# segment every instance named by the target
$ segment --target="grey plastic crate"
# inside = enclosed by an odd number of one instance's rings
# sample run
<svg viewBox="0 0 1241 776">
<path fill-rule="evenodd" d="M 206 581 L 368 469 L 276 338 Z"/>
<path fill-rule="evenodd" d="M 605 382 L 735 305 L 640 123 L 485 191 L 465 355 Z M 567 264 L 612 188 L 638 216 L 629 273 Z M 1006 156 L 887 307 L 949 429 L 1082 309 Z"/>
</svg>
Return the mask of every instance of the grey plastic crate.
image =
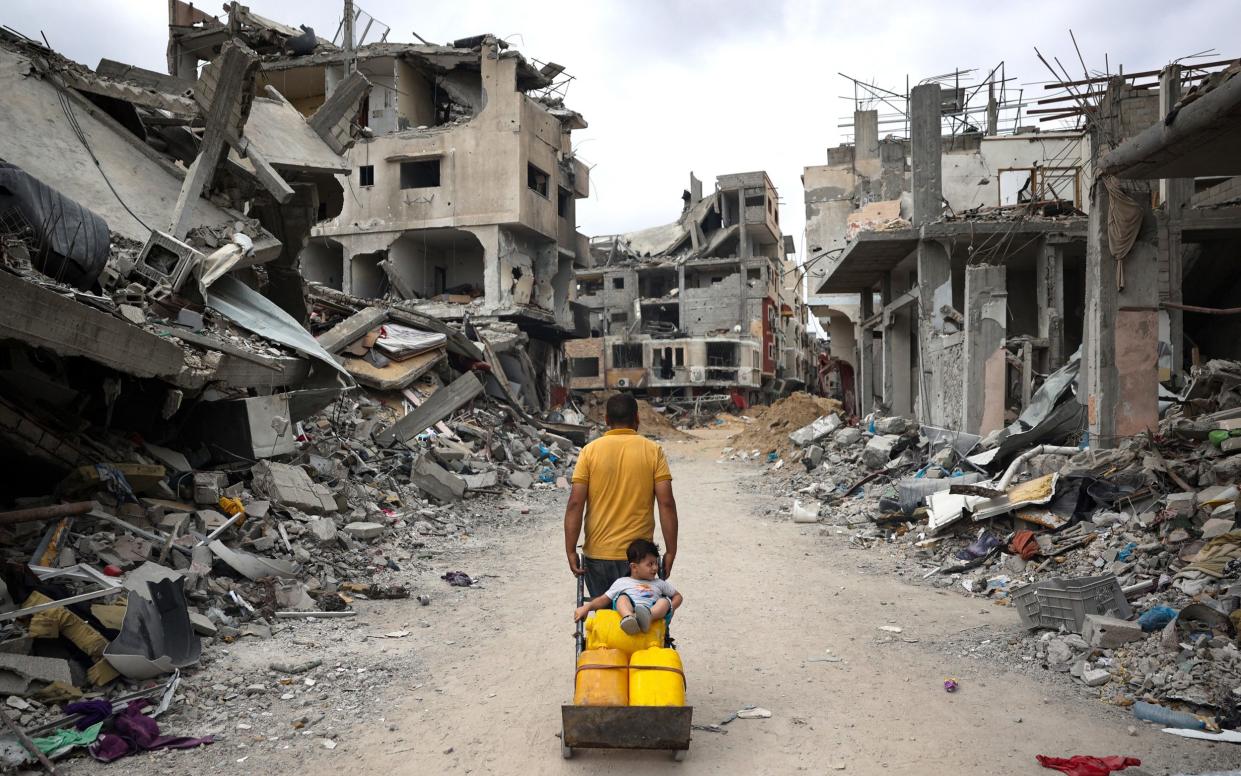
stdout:
<svg viewBox="0 0 1241 776">
<path fill-rule="evenodd" d="M 1122 619 L 1129 619 L 1133 613 L 1114 574 L 1068 579 L 1057 578 L 1029 584 L 1012 591 L 1012 598 L 1023 624 L 1028 628 L 1063 628 L 1069 632 L 1080 633 L 1087 614 L 1109 614 Z"/>
</svg>

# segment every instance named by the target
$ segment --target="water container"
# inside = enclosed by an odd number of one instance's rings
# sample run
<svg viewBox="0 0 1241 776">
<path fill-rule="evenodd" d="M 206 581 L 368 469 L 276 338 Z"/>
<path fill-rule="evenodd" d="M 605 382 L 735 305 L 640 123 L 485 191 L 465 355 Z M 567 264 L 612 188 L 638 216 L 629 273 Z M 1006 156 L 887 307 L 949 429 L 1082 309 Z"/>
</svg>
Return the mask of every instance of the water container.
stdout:
<svg viewBox="0 0 1241 776">
<path fill-rule="evenodd" d="M 627 706 L 629 694 L 627 671 L 624 667 L 628 665 L 629 657 L 624 652 L 614 649 L 595 649 L 583 651 L 578 659 L 575 685 L 574 704 L 585 706 Z M 604 666 L 596 668 L 591 668 L 586 666 Z"/>
<path fill-rule="evenodd" d="M 653 648 L 634 652 L 629 661 L 629 706 L 685 706 L 685 682 L 680 658 L 676 650 L 667 648 Z"/>
<path fill-rule="evenodd" d="M 606 648 L 620 650 L 628 656 L 640 650 L 663 646 L 667 624 L 662 620 L 652 622 L 648 632 L 629 635 L 620 628 L 621 615 L 616 610 L 599 610 L 585 622 L 586 650 Z"/>
</svg>

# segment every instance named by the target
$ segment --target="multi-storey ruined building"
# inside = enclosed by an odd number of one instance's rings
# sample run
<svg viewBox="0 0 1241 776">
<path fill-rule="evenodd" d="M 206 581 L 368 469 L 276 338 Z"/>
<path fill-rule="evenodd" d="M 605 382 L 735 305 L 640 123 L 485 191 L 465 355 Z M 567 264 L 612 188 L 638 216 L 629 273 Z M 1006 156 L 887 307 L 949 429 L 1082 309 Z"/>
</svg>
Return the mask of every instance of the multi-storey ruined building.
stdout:
<svg viewBox="0 0 1241 776">
<path fill-rule="evenodd" d="M 797 270 L 786 258 L 792 251 L 791 240 L 782 235 L 776 191 L 764 171 L 718 176 L 716 191 L 704 197 L 701 182 L 692 177 L 681 217 L 672 224 L 593 240 L 594 267 L 577 270 L 577 301 L 587 313 L 592 337 L 567 342 L 573 389 L 630 388 L 654 395 L 693 396 L 706 392 L 777 393 L 804 383 L 808 360 L 798 284 L 789 279 Z"/>
<path fill-rule="evenodd" d="M 304 279 L 356 297 L 400 300 L 404 306 L 441 319 L 508 322 L 507 335 L 492 339 L 501 351 L 512 341 L 513 323 L 530 340 L 530 361 L 508 377 L 520 384 L 542 382 L 538 393 L 546 400 L 551 384 L 561 382 L 562 340 L 575 332 L 571 304 L 574 264 L 585 264 L 589 243 L 576 229 L 576 200 L 589 195 L 588 167 L 574 156 L 570 132 L 587 126 L 581 115 L 563 106 L 564 67 L 530 61 L 490 34 L 439 45 L 374 42 L 351 48 L 320 41 L 304 54 L 289 53 L 264 59 L 260 78 L 306 114 L 339 97 L 338 87 L 352 69 L 362 74 L 374 87 L 355 119 L 365 134 L 347 155 L 351 175 L 336 214 L 319 222 L 299 261 Z M 169 53 L 170 67 L 190 70 L 214 53 L 213 42 L 228 36 L 209 16 L 173 25 Z M 250 23 L 290 30 L 250 14 Z"/>
<path fill-rule="evenodd" d="M 1047 375 L 1065 365 L 1082 373 L 1076 402 L 1066 403 L 1100 445 L 1155 425 L 1161 384 L 1177 390 L 1182 372 L 1200 356 L 1189 343 L 1210 343 L 1215 355 L 1235 357 L 1219 334 L 1218 318 L 1197 319 L 1192 333 L 1186 329 L 1184 300 L 1191 294 L 1203 301 L 1224 290 L 1219 283 L 1200 284 L 1226 247 L 1238 220 L 1219 205 L 1235 197 L 1229 153 L 1197 154 L 1193 162 L 1161 163 L 1172 173 L 1184 169 L 1201 177 L 1153 185 L 1125 182 L 1119 177 L 1148 178 L 1163 170 L 1142 155 L 1159 151 L 1177 115 L 1182 83 L 1194 78 L 1179 67 L 1060 85 L 1069 96 L 1049 96 L 1026 122 L 1082 116 L 1083 128 L 1042 132 L 1027 123 L 1002 132 L 995 99 L 985 107 L 986 121 L 974 125 L 962 90 L 931 82 L 911 89 L 906 112 L 889 121 L 903 125 L 904 137 L 881 137 L 878 111 L 861 109 L 853 115 L 854 142 L 828 151 L 828 164 L 804 169 L 811 307 L 830 333 L 832 353 L 852 375 L 858 412 L 876 408 L 921 419 L 924 424 L 986 435 L 1029 407 L 1033 393 Z M 1203 116 L 1212 129 L 1198 138 L 1220 135 L 1226 116 Z M 1226 93 L 1216 88 L 1211 101 L 1223 101 Z M 1199 75 L 1224 63 L 1197 66 Z M 1233 81 L 1216 73 L 1208 83 Z"/>
</svg>

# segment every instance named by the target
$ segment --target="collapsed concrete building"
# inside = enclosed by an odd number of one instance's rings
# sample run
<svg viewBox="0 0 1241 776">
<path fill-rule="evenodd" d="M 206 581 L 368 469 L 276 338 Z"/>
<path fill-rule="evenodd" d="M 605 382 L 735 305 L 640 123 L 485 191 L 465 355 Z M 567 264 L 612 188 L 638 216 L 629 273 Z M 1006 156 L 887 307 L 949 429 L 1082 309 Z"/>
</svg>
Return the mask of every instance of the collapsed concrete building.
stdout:
<svg viewBox="0 0 1241 776">
<path fill-rule="evenodd" d="M 672 224 L 592 240 L 593 267 L 576 270 L 577 303 L 583 309 L 592 336 L 567 342 L 572 387 L 576 390 L 628 389 L 652 396 L 682 399 L 735 392 L 749 398 L 779 394 L 806 385 L 809 353 L 797 267 L 787 257 L 793 252 L 792 239 L 781 232 L 777 191 L 764 171 L 719 175 L 714 192 L 704 196 L 701 182 L 691 175 L 691 187 L 683 193 L 683 215 Z"/>
<path fill-rule="evenodd" d="M 828 151 L 828 164 L 804 169 L 811 307 L 830 334 L 832 355 L 846 365 L 853 411 L 864 413 L 876 408 L 919 419 L 927 424 L 986 436 L 1026 409 L 1043 377 L 1067 364 L 1080 347 L 1090 396 L 1082 394 L 1080 410 L 1098 441 L 1154 426 L 1160 381 L 1175 389 L 1187 363 L 1180 309 L 1186 262 L 1193 267 L 1205 245 L 1218 246 L 1227 220 L 1203 208 L 1231 192 L 1214 177 L 1188 183 L 1176 204 L 1154 189 L 1125 199 L 1144 202 L 1145 216 L 1126 216 L 1141 229 L 1128 235 L 1133 245 L 1105 244 L 1110 211 L 1095 212 L 1119 186 L 1100 173 L 1099 159 L 1171 112 L 1186 75 L 1169 69 L 1053 86 L 1085 95 L 1047 98 L 1046 102 L 1073 104 L 1031 111 L 1053 120 L 1079 114 L 1087 119 L 1084 129 L 1045 131 L 1015 123 L 1010 131 L 999 131 L 993 86 L 984 127 L 970 125 L 963 90 L 932 82 L 913 87 L 908 98 L 908 138 L 880 137 L 878 111 L 861 109 L 854 114 L 854 142 Z M 1176 225 L 1185 217 L 1192 226 L 1188 231 Z M 1198 210 L 1185 210 L 1191 200 L 1202 204 Z M 1117 264 L 1114 255 L 1135 257 Z"/>
</svg>

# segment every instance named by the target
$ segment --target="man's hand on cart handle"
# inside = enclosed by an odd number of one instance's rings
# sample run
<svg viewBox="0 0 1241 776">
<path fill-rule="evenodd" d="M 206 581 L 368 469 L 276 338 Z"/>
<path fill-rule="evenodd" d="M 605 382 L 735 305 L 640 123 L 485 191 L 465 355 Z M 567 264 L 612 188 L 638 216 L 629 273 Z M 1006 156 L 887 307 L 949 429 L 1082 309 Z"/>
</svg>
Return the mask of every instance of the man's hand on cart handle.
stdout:
<svg viewBox="0 0 1241 776">
<path fill-rule="evenodd" d="M 581 566 L 578 553 L 576 551 L 566 554 L 571 572 L 576 576 L 583 576 L 586 572 Z"/>
</svg>

